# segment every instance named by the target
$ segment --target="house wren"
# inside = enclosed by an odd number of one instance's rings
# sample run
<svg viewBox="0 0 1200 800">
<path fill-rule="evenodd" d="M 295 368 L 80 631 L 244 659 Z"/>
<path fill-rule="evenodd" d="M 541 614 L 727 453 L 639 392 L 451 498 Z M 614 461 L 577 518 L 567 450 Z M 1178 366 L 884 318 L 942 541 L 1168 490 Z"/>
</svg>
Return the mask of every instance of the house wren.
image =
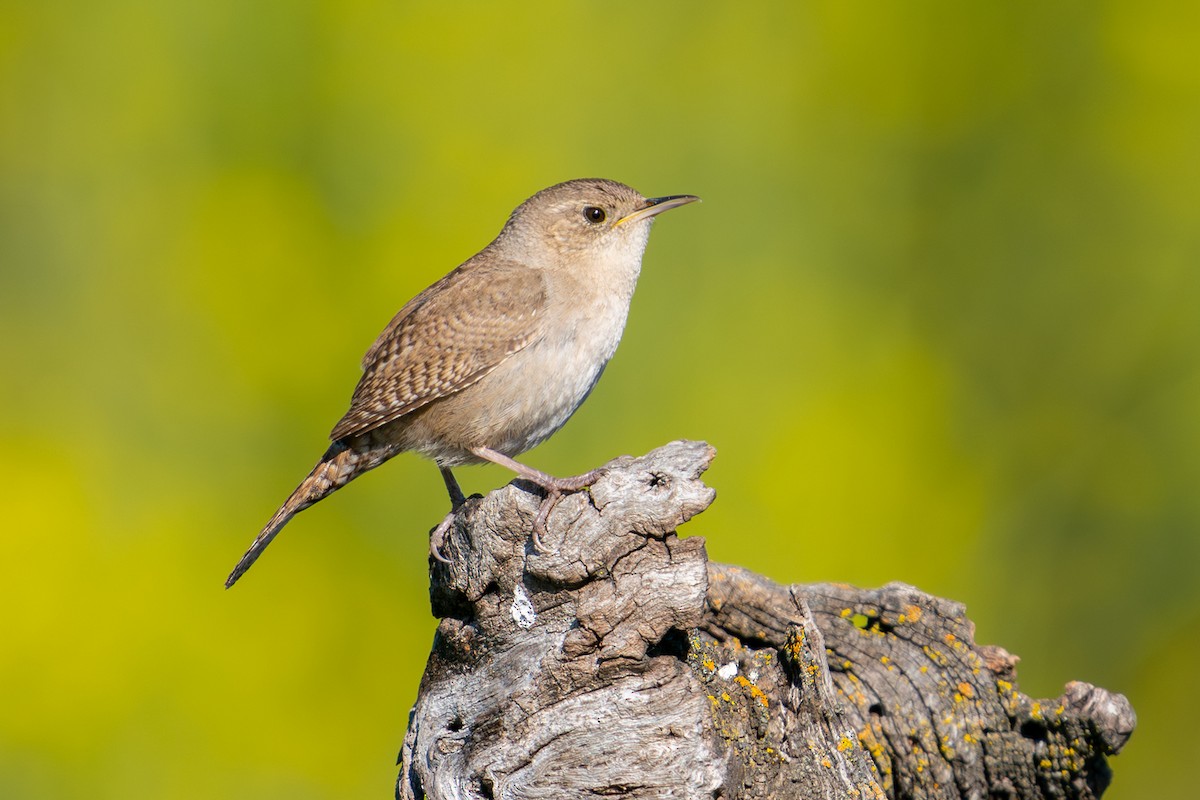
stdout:
<svg viewBox="0 0 1200 800">
<path fill-rule="evenodd" d="M 431 535 L 431 552 L 443 560 L 437 548 L 464 497 L 450 469 L 461 465 L 491 462 L 507 467 L 546 492 L 533 527 L 534 545 L 554 504 L 563 493 L 583 489 L 599 478 L 599 471 L 558 479 L 513 460 L 557 432 L 588 396 L 617 347 L 623 331 L 654 216 L 699 199 L 688 194 L 647 199 L 628 186 L 608 180 L 586 179 L 565 182 L 539 192 L 515 209 L 497 237 L 486 248 L 409 301 L 390 322 L 363 358 L 364 373 L 354 392 L 349 410 L 331 431 L 332 444 L 313 470 L 277 511 L 227 578 L 226 587 L 233 586 L 293 515 L 314 504 L 358 476 L 402 452 L 413 451 L 437 463 L 451 498 L 452 510 Z"/>
</svg>

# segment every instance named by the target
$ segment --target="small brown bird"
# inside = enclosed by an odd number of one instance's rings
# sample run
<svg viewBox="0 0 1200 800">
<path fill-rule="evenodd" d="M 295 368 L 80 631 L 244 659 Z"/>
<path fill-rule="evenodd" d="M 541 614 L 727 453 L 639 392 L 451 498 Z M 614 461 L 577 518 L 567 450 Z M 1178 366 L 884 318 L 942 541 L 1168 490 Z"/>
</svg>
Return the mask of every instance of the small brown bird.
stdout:
<svg viewBox="0 0 1200 800">
<path fill-rule="evenodd" d="M 437 547 L 465 498 L 450 468 L 487 461 L 502 465 L 546 491 L 533 530 L 534 545 L 560 495 L 587 487 L 599 477 L 599 471 L 558 479 L 513 460 L 557 432 L 588 396 L 616 349 L 623 332 L 652 222 L 659 213 L 700 199 L 690 195 L 646 198 L 626 185 L 603 179 L 581 179 L 558 184 L 535 194 L 513 212 L 497 237 L 483 250 L 408 302 L 385 328 L 363 359 L 364 373 L 353 394 L 350 409 L 331 431 L 332 444 L 312 471 L 273 516 L 227 578 L 226 588 L 235 583 L 291 518 L 365 472 L 406 451 L 414 451 L 439 465 L 453 508 L 431 536 L 431 552 L 441 560 Z"/>
</svg>

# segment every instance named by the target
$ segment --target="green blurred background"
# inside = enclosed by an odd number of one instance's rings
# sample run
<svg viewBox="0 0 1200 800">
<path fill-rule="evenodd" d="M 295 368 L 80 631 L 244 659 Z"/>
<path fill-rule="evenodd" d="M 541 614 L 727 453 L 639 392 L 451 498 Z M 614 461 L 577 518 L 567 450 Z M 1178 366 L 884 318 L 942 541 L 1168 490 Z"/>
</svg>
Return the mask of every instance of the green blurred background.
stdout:
<svg viewBox="0 0 1200 800">
<path fill-rule="evenodd" d="M 394 765 L 430 642 L 425 535 L 448 505 L 435 468 L 405 455 L 297 519 L 248 577 L 228 594 L 220 584 L 255 532 L 324 450 L 325 434 L 345 409 L 365 347 L 406 299 L 487 243 L 518 201 L 560 179 L 597 175 L 626 181 L 648 194 L 697 193 L 705 199 L 657 224 L 623 346 L 588 405 L 528 462 L 566 475 L 682 437 L 708 439 L 721 453 L 708 476 L 720 499 L 683 532 L 707 537 L 711 555 L 789 581 L 905 582 L 966 602 L 979 638 L 1021 655 L 1021 689 L 1044 697 L 1081 678 L 1129 695 L 1141 724 L 1116 769 L 1111 797 L 1184 796 L 1193 789 L 1190 738 L 1200 703 L 1190 685 L 1200 653 L 1200 11 L 1187 3 L 522 3 L 8 0 L 0 8 L 0 476 L 4 489 L 0 572 L 0 796 L 7 798 L 390 798 Z M 483 492 L 510 479 L 501 469 L 462 470 L 466 490 Z"/>
</svg>

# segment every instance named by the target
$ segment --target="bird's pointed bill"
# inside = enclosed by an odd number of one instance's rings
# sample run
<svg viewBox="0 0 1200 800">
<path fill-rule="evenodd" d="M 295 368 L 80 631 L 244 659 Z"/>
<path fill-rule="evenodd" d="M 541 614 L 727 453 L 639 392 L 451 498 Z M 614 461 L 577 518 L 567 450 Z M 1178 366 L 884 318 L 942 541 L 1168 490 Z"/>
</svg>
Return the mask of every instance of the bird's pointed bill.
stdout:
<svg viewBox="0 0 1200 800">
<path fill-rule="evenodd" d="M 665 211 L 700 200 L 698 196 L 688 195 L 671 196 L 652 198 L 647 199 L 646 206 L 618 220 L 615 225 L 626 224 L 657 215 Z"/>
</svg>

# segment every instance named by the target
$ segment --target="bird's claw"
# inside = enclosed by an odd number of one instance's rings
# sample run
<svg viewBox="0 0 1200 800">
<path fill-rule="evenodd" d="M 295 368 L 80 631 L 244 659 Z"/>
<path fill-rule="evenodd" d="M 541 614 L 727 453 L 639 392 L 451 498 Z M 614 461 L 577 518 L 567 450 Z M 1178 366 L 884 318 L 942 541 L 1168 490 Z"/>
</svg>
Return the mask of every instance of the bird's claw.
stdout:
<svg viewBox="0 0 1200 800">
<path fill-rule="evenodd" d="M 546 490 L 546 494 L 539 507 L 538 513 L 535 519 L 531 537 L 535 552 L 542 554 L 550 551 L 542 543 L 542 535 L 547 532 L 547 524 L 549 515 L 562 496 L 562 491 L 552 488 Z"/>
<path fill-rule="evenodd" d="M 604 475 L 604 469 L 600 468 L 585 474 L 569 478 L 553 479 L 553 482 L 543 483 L 542 487 L 546 494 L 539 507 L 532 531 L 532 540 L 535 552 L 539 554 L 552 552 L 543 545 L 542 537 L 547 531 L 548 518 L 565 494 L 586 490 Z"/>
<path fill-rule="evenodd" d="M 444 557 L 440 551 L 440 547 L 445 543 L 445 536 L 453 523 L 456 516 L 456 510 L 452 510 L 430 534 L 430 553 L 433 558 L 438 561 L 445 564 L 453 564 L 451 560 Z"/>
</svg>

